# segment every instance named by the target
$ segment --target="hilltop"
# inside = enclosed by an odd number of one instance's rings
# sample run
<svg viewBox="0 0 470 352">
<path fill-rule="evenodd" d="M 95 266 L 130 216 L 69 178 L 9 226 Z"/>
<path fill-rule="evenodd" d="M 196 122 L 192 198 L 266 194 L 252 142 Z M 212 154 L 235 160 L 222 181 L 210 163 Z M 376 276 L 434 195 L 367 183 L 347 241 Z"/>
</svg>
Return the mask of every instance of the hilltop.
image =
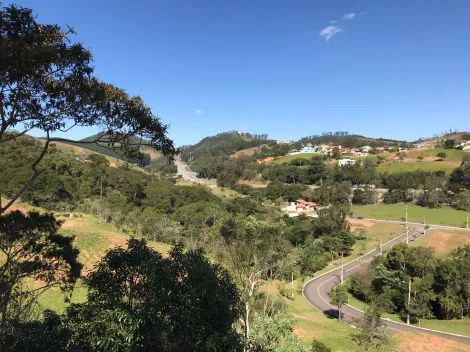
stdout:
<svg viewBox="0 0 470 352">
<path fill-rule="evenodd" d="M 338 132 L 327 132 L 320 135 L 313 135 L 304 137 L 299 140 L 300 143 L 305 144 L 309 143 L 312 144 L 337 144 L 347 148 L 357 148 L 365 146 L 378 147 L 392 146 L 397 147 L 409 147 L 413 143 L 403 140 L 398 140 L 383 138 L 366 137 L 361 135 L 354 134 L 350 134 L 346 131 L 340 131 Z"/>
<path fill-rule="evenodd" d="M 184 146 L 181 147 L 181 157 L 183 161 L 187 161 L 196 159 L 202 156 L 227 156 L 246 149 L 260 146 L 268 142 L 268 138 L 267 134 L 258 135 L 246 133 L 243 134 L 233 131 L 218 134 L 214 136 L 206 137 L 196 144 Z"/>
</svg>

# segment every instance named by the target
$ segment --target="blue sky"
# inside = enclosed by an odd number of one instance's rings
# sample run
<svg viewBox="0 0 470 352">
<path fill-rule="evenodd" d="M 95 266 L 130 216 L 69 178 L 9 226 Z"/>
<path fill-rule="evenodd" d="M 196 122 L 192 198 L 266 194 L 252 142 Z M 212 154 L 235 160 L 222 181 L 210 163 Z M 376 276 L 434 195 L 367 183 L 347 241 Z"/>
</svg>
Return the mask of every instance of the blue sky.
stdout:
<svg viewBox="0 0 470 352">
<path fill-rule="evenodd" d="M 272 139 L 294 140 L 307 135 L 340 130 L 370 136 L 412 140 L 449 129 L 470 130 L 470 25 L 468 20 L 470 1 L 408 0 L 380 1 L 266 1 L 152 1 L 88 0 L 74 1 L 52 0 L 18 0 L 17 4 L 35 9 L 40 22 L 72 26 L 78 32 L 75 38 L 93 51 L 96 76 L 125 89 L 132 95 L 141 95 L 145 101 L 164 122 L 170 124 L 170 135 L 178 145 L 194 143 L 206 136 L 241 127 L 251 133 L 268 133 Z M 78 139 L 90 135 L 90 131 L 78 129 L 70 133 L 69 137 Z"/>
</svg>

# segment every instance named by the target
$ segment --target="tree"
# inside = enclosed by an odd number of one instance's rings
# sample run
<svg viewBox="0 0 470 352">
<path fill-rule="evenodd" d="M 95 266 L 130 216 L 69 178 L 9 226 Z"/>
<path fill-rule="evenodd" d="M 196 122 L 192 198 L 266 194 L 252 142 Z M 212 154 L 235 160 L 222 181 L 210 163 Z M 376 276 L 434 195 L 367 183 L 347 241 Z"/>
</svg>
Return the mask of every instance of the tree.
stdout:
<svg viewBox="0 0 470 352">
<path fill-rule="evenodd" d="M 88 299 L 86 303 L 72 306 L 68 313 L 69 325 L 73 330 L 71 344 L 78 345 L 84 350 L 112 351 L 146 351 L 150 350 L 169 351 L 242 351 L 242 345 L 238 334 L 233 327 L 239 316 L 239 298 L 238 291 L 227 271 L 209 261 L 201 250 L 186 251 L 182 245 L 175 246 L 169 253 L 169 257 L 165 258 L 146 245 L 145 240 L 130 239 L 126 248 L 118 247 L 109 251 L 85 280 L 88 290 Z"/>
<path fill-rule="evenodd" d="M 339 149 L 338 147 L 334 147 L 332 151 L 332 158 L 337 160 L 341 158 L 341 153 L 340 155 Z"/>
<path fill-rule="evenodd" d="M 18 210 L 4 215 L 0 216 L 0 250 L 2 254 L 2 260 L 0 264 L 0 335 L 9 331 L 12 323 L 17 319 L 22 310 L 27 310 L 35 301 L 40 294 L 53 287 L 57 287 L 65 291 L 70 292 L 80 274 L 82 266 L 78 261 L 79 252 L 72 244 L 74 238 L 63 236 L 57 233 L 62 222 L 56 220 L 53 215 L 49 214 L 42 215 L 36 212 L 31 212 L 25 215 Z M 35 285 L 24 284 L 27 279 L 35 280 Z"/>
<path fill-rule="evenodd" d="M 454 148 L 456 144 L 456 140 L 452 139 L 449 139 L 444 142 L 444 148 L 447 149 L 452 149 Z"/>
<path fill-rule="evenodd" d="M 5 206 L 0 205 L 0 214 L 4 213 L 37 179 L 43 172 L 39 165 L 46 154 L 52 141 L 62 141 L 66 139 L 50 137 L 53 132 L 65 132 L 76 126 L 95 127 L 100 130 L 95 139 L 76 143 L 100 143 L 112 149 L 119 147 L 128 158 L 142 155 L 137 147 L 146 145 L 170 157 L 177 153 L 173 143 L 167 136 L 167 129 L 145 104 L 140 97 L 131 97 L 123 90 L 101 81 L 94 77 L 91 65 L 92 54 L 80 44 L 72 42 L 71 37 L 74 33 L 71 28 L 63 29 L 57 25 L 43 25 L 37 23 L 30 9 L 13 5 L 6 7 L 2 7 L 0 15 L 2 19 L 0 49 L 0 114 L 1 118 L 0 133 L 0 144 L 7 143 L 34 129 L 44 131 L 45 141 L 41 152 L 32 163 L 29 177 L 23 186 Z"/>
<path fill-rule="evenodd" d="M 439 159 L 444 160 L 447 156 L 448 155 L 444 152 L 440 152 L 436 154 L 436 157 L 441 158 Z"/>
<path fill-rule="evenodd" d="M 453 204 L 457 209 L 461 210 L 470 211 L 470 191 L 464 191 L 457 194 L 453 197 Z"/>
<path fill-rule="evenodd" d="M 355 325 L 359 328 L 361 332 L 356 336 L 357 342 L 367 350 L 371 349 L 376 352 L 382 344 L 386 341 L 386 337 L 380 333 L 380 328 L 384 325 L 381 319 L 381 314 L 379 310 L 373 307 L 367 310 L 363 315 L 362 318 L 356 319 Z"/>
<path fill-rule="evenodd" d="M 328 294 L 330 298 L 330 303 L 338 308 L 338 319 L 341 323 L 342 317 L 342 313 L 341 311 L 343 304 L 348 303 L 348 297 L 346 288 L 342 285 L 338 285 L 328 292 Z"/>
<path fill-rule="evenodd" d="M 424 158 L 422 155 L 419 155 L 417 158 L 420 163 Z"/>
<path fill-rule="evenodd" d="M 315 184 L 319 182 L 320 180 L 325 179 L 326 179 L 326 166 L 325 166 L 323 158 L 319 156 L 315 156 L 311 158 L 307 171 L 307 173 L 308 177 L 311 184 Z"/>
<path fill-rule="evenodd" d="M 254 314 L 254 301 L 256 298 L 256 291 L 261 280 L 272 276 L 276 272 L 278 261 L 286 256 L 285 250 L 280 235 L 279 227 L 273 224 L 257 219 L 252 216 L 240 216 L 230 218 L 223 224 L 220 230 L 220 234 L 223 238 L 223 243 L 228 263 L 235 275 L 241 288 L 241 299 L 243 304 L 242 315 L 242 324 L 246 341 L 250 340 L 251 330 Z"/>
</svg>

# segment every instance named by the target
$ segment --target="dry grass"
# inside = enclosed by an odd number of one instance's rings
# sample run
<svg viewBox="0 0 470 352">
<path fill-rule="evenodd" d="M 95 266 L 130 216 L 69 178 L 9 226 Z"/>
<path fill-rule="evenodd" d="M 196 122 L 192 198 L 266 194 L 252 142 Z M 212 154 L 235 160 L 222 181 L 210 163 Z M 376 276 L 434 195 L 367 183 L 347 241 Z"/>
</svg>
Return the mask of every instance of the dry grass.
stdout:
<svg viewBox="0 0 470 352">
<path fill-rule="evenodd" d="M 432 247 L 436 252 L 443 253 L 447 253 L 454 249 L 467 244 L 470 244 L 470 231 L 453 231 L 431 230 L 425 236 L 420 238 L 413 243 L 413 245 L 418 246 Z"/>
</svg>

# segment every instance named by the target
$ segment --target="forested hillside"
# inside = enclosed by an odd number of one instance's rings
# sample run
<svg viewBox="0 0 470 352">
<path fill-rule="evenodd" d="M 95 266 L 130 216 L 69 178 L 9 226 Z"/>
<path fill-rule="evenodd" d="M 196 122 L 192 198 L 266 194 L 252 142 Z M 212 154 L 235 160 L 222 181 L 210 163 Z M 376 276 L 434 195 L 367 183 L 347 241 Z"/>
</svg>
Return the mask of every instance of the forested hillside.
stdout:
<svg viewBox="0 0 470 352">
<path fill-rule="evenodd" d="M 130 138 L 130 142 L 135 145 L 134 147 L 136 156 L 132 157 L 126 156 L 125 152 L 118 146 L 110 146 L 107 141 L 109 139 L 106 135 L 96 134 L 76 141 L 65 140 L 60 142 L 82 148 L 114 158 L 120 159 L 143 167 L 148 165 L 151 160 L 156 160 L 162 156 L 158 153 L 145 146 L 147 143 L 135 137 Z M 100 142 L 94 142 L 98 140 Z"/>
<path fill-rule="evenodd" d="M 241 150 L 262 145 L 268 142 L 267 134 L 262 135 L 240 134 L 237 132 L 232 131 L 218 134 L 216 136 L 206 137 L 196 144 L 194 145 L 185 146 L 181 147 L 181 157 L 184 162 L 191 161 L 203 156 L 227 156 Z"/>
<path fill-rule="evenodd" d="M 407 147 L 411 145 L 411 143 L 406 141 L 402 141 L 380 138 L 375 138 L 365 137 L 360 135 L 350 134 L 347 132 L 343 132 L 331 132 L 323 133 L 320 135 L 312 135 L 304 137 L 299 140 L 300 143 L 305 144 L 310 143 L 314 145 L 321 144 L 326 144 L 330 143 L 333 144 L 340 145 L 345 148 L 356 148 L 364 146 L 379 147 L 391 146 L 402 147 Z"/>
</svg>

